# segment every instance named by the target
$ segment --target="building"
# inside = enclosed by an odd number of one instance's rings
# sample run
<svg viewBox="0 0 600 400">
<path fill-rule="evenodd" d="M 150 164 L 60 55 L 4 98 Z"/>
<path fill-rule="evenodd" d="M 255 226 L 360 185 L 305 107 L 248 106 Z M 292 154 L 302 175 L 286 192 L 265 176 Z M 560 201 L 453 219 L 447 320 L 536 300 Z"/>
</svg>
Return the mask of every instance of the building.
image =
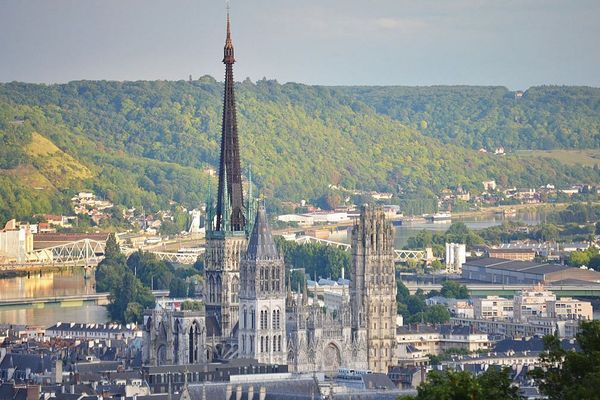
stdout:
<svg viewBox="0 0 600 400">
<path fill-rule="evenodd" d="M 393 360 L 396 341 L 396 320 L 397 308 L 396 304 L 395 255 L 394 250 L 393 229 L 387 221 L 382 208 L 374 208 L 364 205 L 361 209 L 359 221 L 352 229 L 352 264 L 351 283 L 353 335 L 361 329 L 361 325 L 366 322 L 369 351 L 368 361 L 369 369 L 378 372 L 387 372 L 388 366 L 395 364 Z"/>
<path fill-rule="evenodd" d="M 440 325 L 436 326 L 419 324 L 412 326 L 397 327 L 397 354 L 398 364 L 407 366 L 411 365 L 416 366 L 425 365 L 429 360 L 428 355 L 438 355 L 446 350 L 453 349 L 463 349 L 471 352 L 485 350 L 491 348 L 491 342 L 487 334 L 471 327 L 465 326 Z"/>
<path fill-rule="evenodd" d="M 600 273 L 592 270 L 586 270 L 555 264 L 546 264 L 534 262 L 506 260 L 497 258 L 485 258 L 467 261 L 463 266 L 462 278 L 472 280 L 492 283 L 505 284 L 522 284 L 551 283 L 563 281 L 567 279 L 590 283 L 596 283 L 600 282 Z"/>
<path fill-rule="evenodd" d="M 86 339 L 93 340 L 98 339 L 123 340 L 127 341 L 138 336 L 138 331 L 135 326 L 130 326 L 118 324 L 95 324 L 73 323 L 63 323 L 59 322 L 45 330 L 45 336 L 51 338 L 63 338 Z"/>
<path fill-rule="evenodd" d="M 259 363 L 278 364 L 287 364 L 287 341 L 285 329 L 286 313 L 285 268 L 283 258 L 279 255 L 268 224 L 264 203 L 260 203 L 252 233 L 249 240 L 247 251 L 242 258 L 240 270 L 240 308 L 241 312 L 238 336 L 238 350 L 240 357 L 256 359 Z"/>
<path fill-rule="evenodd" d="M 498 335 L 513 338 L 523 338 L 527 337 L 552 335 L 557 332 L 561 338 L 573 338 L 579 331 L 579 321 L 573 320 L 568 320 L 562 321 L 555 318 L 540 317 L 532 318 L 526 323 L 510 320 L 471 319 L 452 317 L 450 321 L 451 325 L 457 325 L 469 327 L 477 331 L 492 335 Z"/>
<path fill-rule="evenodd" d="M 298 225 L 299 226 L 310 226 L 314 225 L 314 221 L 313 217 L 305 215 L 293 214 L 286 214 L 284 215 L 280 215 L 278 216 L 278 220 L 283 222 L 290 223 L 294 223 Z"/>
<path fill-rule="evenodd" d="M 425 302 L 428 305 L 433 305 L 440 304 L 445 306 L 449 311 L 451 315 L 469 318 L 474 318 L 474 308 L 469 300 L 461 299 L 448 298 L 441 296 L 435 296 L 426 299 Z"/>
<path fill-rule="evenodd" d="M 204 302 L 190 310 L 158 307 L 145 312 L 143 335 L 143 365 L 150 367 L 170 368 L 178 366 L 201 369 L 212 361 L 228 365 L 234 361 L 247 358 L 253 364 L 288 365 L 290 372 L 334 372 L 340 367 L 387 372 L 389 366 L 393 365 L 396 319 L 396 288 L 392 229 L 381 208 L 363 207 L 353 230 L 354 245 L 352 278 L 353 286 L 349 292 L 349 302 L 343 296 L 349 282 L 341 280 L 342 299 L 337 303 L 337 308 L 323 309 L 317 300 L 309 305 L 306 285 L 300 293 L 292 293 L 290 287 L 285 287 L 283 261 L 277 251 L 268 225 L 265 207 L 261 204 L 254 218 L 251 201 L 244 205 L 234 98 L 233 64 L 235 60 L 228 16 L 223 62 L 226 70 L 218 196 L 215 208 L 211 199 L 207 199 L 207 207 Z M 338 221 L 347 217 L 346 212 L 327 215 L 328 220 Z"/>
<path fill-rule="evenodd" d="M 488 296 L 484 298 L 476 297 L 472 299 L 475 319 L 513 319 L 513 300 L 497 296 Z"/>
<path fill-rule="evenodd" d="M 445 262 L 446 268 L 446 272 L 450 274 L 460 274 L 462 271 L 462 266 L 466 261 L 466 244 L 446 243 Z"/>
<path fill-rule="evenodd" d="M 509 260 L 522 261 L 532 261 L 535 259 L 536 253 L 533 249 L 521 248 L 490 248 L 488 252 L 489 253 L 489 257 Z"/>
<path fill-rule="evenodd" d="M 495 191 L 497 186 L 495 180 L 489 180 L 491 181 L 486 181 L 482 182 L 484 190 L 489 191 Z"/>
<path fill-rule="evenodd" d="M 548 316 L 547 309 L 547 302 L 556 302 L 556 296 L 550 291 L 544 289 L 543 285 L 539 284 L 532 288 L 523 290 L 514 296 L 514 321 L 527 322 L 532 317 L 544 317 Z"/>
<path fill-rule="evenodd" d="M 206 318 L 204 310 L 176 310 L 158 307 L 145 312 L 144 318 L 142 358 L 144 365 L 154 366 L 196 364 L 206 364 L 212 357 L 206 343 L 207 332 L 206 327 Z"/>
<path fill-rule="evenodd" d="M 547 302 L 546 309 L 547 315 L 552 318 L 563 320 L 593 320 L 593 308 L 591 303 L 568 297 L 564 297 L 557 300 L 551 300 Z"/>
<path fill-rule="evenodd" d="M 225 79 L 223 102 L 222 137 L 219 170 L 219 181 L 216 209 L 213 210 L 212 198 L 208 200 L 207 211 L 205 268 L 205 279 L 207 284 L 206 307 L 206 315 L 210 326 L 219 326 L 218 335 L 229 341 L 230 346 L 237 346 L 237 339 L 235 333 L 239 318 L 239 277 L 240 260 L 247 247 L 248 211 L 244 206 L 239 149 L 239 143 L 236 116 L 233 73 L 234 51 L 228 13 L 227 20 L 227 31 L 224 49 Z M 217 336 L 217 332 L 211 332 L 212 336 Z"/>
<path fill-rule="evenodd" d="M 4 229 L 0 231 L 0 260 L 3 260 L 13 262 L 23 262 L 27 261 L 27 255 L 33 251 L 33 234 L 27 225 L 20 228 L 15 219 L 11 219 L 6 223 Z"/>
</svg>

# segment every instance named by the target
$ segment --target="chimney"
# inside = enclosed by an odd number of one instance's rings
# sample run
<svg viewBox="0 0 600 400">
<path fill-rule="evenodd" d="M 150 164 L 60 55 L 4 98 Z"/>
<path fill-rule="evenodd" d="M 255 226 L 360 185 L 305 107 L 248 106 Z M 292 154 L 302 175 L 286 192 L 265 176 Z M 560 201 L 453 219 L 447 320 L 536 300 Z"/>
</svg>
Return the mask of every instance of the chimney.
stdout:
<svg viewBox="0 0 600 400">
<path fill-rule="evenodd" d="M 38 385 L 27 385 L 26 390 L 27 400 L 39 400 L 40 396 L 40 386 Z"/>
</svg>

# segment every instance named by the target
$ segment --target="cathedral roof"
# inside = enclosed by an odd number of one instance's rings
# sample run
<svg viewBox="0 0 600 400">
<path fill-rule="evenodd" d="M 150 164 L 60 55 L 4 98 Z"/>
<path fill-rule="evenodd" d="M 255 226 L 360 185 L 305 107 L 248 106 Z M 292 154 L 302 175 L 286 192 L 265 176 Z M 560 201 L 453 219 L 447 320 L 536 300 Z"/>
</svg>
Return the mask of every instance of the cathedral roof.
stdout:
<svg viewBox="0 0 600 400">
<path fill-rule="evenodd" d="M 263 201 L 259 205 L 256 215 L 256 219 L 254 224 L 252 233 L 250 237 L 247 252 L 247 259 L 261 260 L 278 259 L 279 255 L 268 223 L 265 207 Z"/>
</svg>

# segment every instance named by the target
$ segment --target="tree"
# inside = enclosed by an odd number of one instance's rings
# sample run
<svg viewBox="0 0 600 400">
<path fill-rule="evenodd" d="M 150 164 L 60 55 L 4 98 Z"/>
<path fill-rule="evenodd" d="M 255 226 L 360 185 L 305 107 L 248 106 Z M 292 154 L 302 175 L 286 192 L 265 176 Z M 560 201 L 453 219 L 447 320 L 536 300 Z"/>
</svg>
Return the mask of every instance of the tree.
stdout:
<svg viewBox="0 0 600 400">
<path fill-rule="evenodd" d="M 136 306 L 129 307 L 131 303 L 138 303 L 143 308 L 152 308 L 154 305 L 154 297 L 148 288 L 143 286 L 139 279 L 136 278 L 133 273 L 125 269 L 122 279 L 113 287 L 109 298 L 111 302 L 108 307 L 108 309 L 112 319 L 123 323 L 134 322 L 127 318 L 138 318 L 140 313 Z M 129 313 L 125 312 L 129 309 Z"/>
<path fill-rule="evenodd" d="M 189 286 L 185 280 L 178 277 L 176 277 L 171 280 L 169 287 L 169 297 L 173 298 L 177 298 L 188 297 Z"/>
<path fill-rule="evenodd" d="M 143 309 L 142 305 L 136 302 L 132 302 L 127 305 L 124 315 L 125 322 L 143 323 Z"/>
<path fill-rule="evenodd" d="M 588 265 L 590 262 L 590 256 L 588 252 L 586 251 L 572 251 L 569 256 L 568 263 L 569 265 L 575 267 L 579 267 L 584 265 Z"/>
<path fill-rule="evenodd" d="M 447 323 L 450 319 L 451 316 L 449 311 L 445 306 L 440 304 L 436 304 L 429 307 L 425 313 L 425 318 L 426 322 L 433 324 L 440 324 Z"/>
<path fill-rule="evenodd" d="M 107 238 L 105 246 L 104 255 L 106 260 L 112 263 L 117 263 L 125 260 L 124 256 L 121 251 L 120 246 L 117 241 L 115 233 L 110 233 Z"/>
<path fill-rule="evenodd" d="M 459 282 L 447 280 L 443 282 L 442 287 L 440 292 L 442 296 L 449 298 L 464 299 L 468 299 L 469 297 L 468 290 L 466 286 L 459 283 Z"/>
<path fill-rule="evenodd" d="M 418 393 L 416 397 L 404 396 L 399 398 L 399 400 L 407 400 L 411 399 L 418 400 L 515 400 L 519 399 L 518 388 L 511 384 L 510 375 L 510 368 L 499 368 L 491 367 L 477 377 L 468 372 L 464 371 L 459 372 L 450 370 L 440 371 L 433 371 L 428 374 L 427 380 L 420 385 L 417 389 Z"/>
<path fill-rule="evenodd" d="M 560 339 L 556 336 L 545 336 L 544 341 L 545 352 L 540 356 L 541 367 L 535 370 L 531 374 L 538 384 L 541 392 L 551 400 L 563 400 L 600 399 L 600 350 L 600 320 L 581 321 L 580 330 L 576 337 L 580 351 L 567 351 L 562 348 Z"/>
</svg>

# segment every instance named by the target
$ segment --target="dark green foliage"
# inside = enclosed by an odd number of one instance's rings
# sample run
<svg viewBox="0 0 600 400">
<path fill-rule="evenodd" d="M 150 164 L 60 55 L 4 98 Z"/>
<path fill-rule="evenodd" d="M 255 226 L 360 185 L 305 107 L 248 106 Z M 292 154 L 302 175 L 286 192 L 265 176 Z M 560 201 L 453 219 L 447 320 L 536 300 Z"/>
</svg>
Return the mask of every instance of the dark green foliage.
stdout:
<svg viewBox="0 0 600 400">
<path fill-rule="evenodd" d="M 426 296 L 420 288 L 414 295 L 410 295 L 409 291 L 399 278 L 397 278 L 397 294 L 396 298 L 397 302 L 397 312 L 403 316 L 404 322 L 409 324 L 416 323 L 442 324 L 448 322 L 450 318 L 450 314 L 446 307 L 442 305 L 437 305 L 427 306 L 425 302 Z"/>
<path fill-rule="evenodd" d="M 519 100 L 515 99 L 515 94 L 502 87 L 433 86 L 429 87 L 354 87 L 337 89 L 343 93 L 349 95 L 373 107 L 378 111 L 420 131 L 425 135 L 440 139 L 446 143 L 459 143 L 474 149 L 504 147 L 509 149 L 597 148 L 600 144 L 600 89 L 587 87 L 541 86 L 529 88 Z"/>
<path fill-rule="evenodd" d="M 183 310 L 200 311 L 204 309 L 204 304 L 200 301 L 193 301 L 187 300 L 182 303 L 181 308 Z"/>
<path fill-rule="evenodd" d="M 419 400 L 519 400 L 518 387 L 511 385 L 510 374 L 510 368 L 496 368 L 492 366 L 479 376 L 475 376 L 468 372 L 464 371 L 459 372 L 450 370 L 442 371 L 433 371 L 428 374 L 426 382 L 422 383 L 418 388 L 418 393 L 416 397 L 404 396 L 399 399 L 404 400 L 412 399 Z"/>
<path fill-rule="evenodd" d="M 154 303 L 154 297 L 148 288 L 143 285 L 131 272 L 125 269 L 119 280 L 115 283 L 111 290 L 110 301 L 108 308 L 109 313 L 112 319 L 124 323 L 131 322 L 142 323 L 140 309 L 149 308 L 153 307 Z"/>
<path fill-rule="evenodd" d="M 503 109 L 507 90 L 500 88 L 325 88 L 262 80 L 256 83 L 245 81 L 236 85 L 243 168 L 251 163 L 258 188 L 271 200 L 275 211 L 281 199 L 322 199 L 328 208 L 341 202 L 340 194 L 329 191 L 330 183 L 350 189 L 404 191 L 401 203 L 407 211 L 430 210 L 436 206 L 432 194 L 446 187 L 480 188 L 482 180 L 502 178 L 514 186 L 536 186 L 550 182 L 560 185 L 579 182 L 594 183 L 600 180 L 599 170 L 587 167 L 570 167 L 553 160 L 526 159 L 510 155 L 498 157 L 463 148 L 490 142 L 510 147 L 507 137 L 529 149 L 555 142 L 566 147 L 592 146 L 597 140 L 597 90 L 585 88 L 532 88 L 516 106 L 518 111 Z M 210 176 L 200 171 L 205 165 L 218 165 L 221 116 L 222 85 L 210 77 L 193 82 L 105 82 L 81 81 L 58 85 L 39 85 L 19 83 L 0 84 L 0 168 L 10 168 L 12 172 L 0 175 L 0 220 L 25 217 L 41 212 L 67 212 L 70 206 L 64 202 L 73 194 L 60 188 L 41 192 L 30 189 L 12 170 L 17 166 L 37 167 L 28 160 L 25 148 L 31 132 L 36 131 L 91 170 L 93 178 L 75 181 L 67 188 L 91 190 L 118 205 L 142 207 L 149 211 L 168 208 L 171 199 L 190 209 L 205 201 Z M 410 95 L 394 95 L 395 90 L 407 90 Z M 164 229 L 174 233 L 174 227 L 167 223 Z M 405 125 L 416 126 L 420 133 Z"/>
<path fill-rule="evenodd" d="M 166 262 L 160 260 L 152 253 L 139 250 L 128 257 L 127 262 L 127 266 L 141 281 L 145 286 L 149 287 L 153 290 L 166 290 L 170 288 L 171 281 L 173 278 L 174 267 Z"/>
<path fill-rule="evenodd" d="M 342 249 L 337 248 L 318 243 L 314 243 L 298 244 L 292 241 L 287 241 L 278 235 L 275 239 L 279 252 L 283 255 L 286 265 L 296 268 L 304 268 L 305 272 L 312 278 L 316 275 L 317 277 L 330 278 L 335 280 L 341 277 L 341 271 L 343 267 L 347 275 L 350 271 L 351 259 L 350 253 Z"/>
<path fill-rule="evenodd" d="M 187 280 L 177 277 L 176 277 L 171 280 L 169 287 L 169 297 L 174 298 L 179 298 L 188 297 L 189 293 L 190 285 L 185 281 Z"/>
<path fill-rule="evenodd" d="M 469 298 L 468 290 L 466 286 L 459 283 L 459 282 L 447 280 L 443 282 L 440 294 L 446 298 L 465 299 Z"/>
<path fill-rule="evenodd" d="M 544 337 L 545 352 L 539 357 L 543 367 L 535 370 L 531 373 L 538 383 L 541 391 L 551 400 L 565 400 L 600 399 L 600 321 L 581 321 L 581 331 L 577 335 L 577 342 L 580 347 L 581 351 L 567 351 L 561 348 L 559 337 L 549 336 Z"/>
</svg>

